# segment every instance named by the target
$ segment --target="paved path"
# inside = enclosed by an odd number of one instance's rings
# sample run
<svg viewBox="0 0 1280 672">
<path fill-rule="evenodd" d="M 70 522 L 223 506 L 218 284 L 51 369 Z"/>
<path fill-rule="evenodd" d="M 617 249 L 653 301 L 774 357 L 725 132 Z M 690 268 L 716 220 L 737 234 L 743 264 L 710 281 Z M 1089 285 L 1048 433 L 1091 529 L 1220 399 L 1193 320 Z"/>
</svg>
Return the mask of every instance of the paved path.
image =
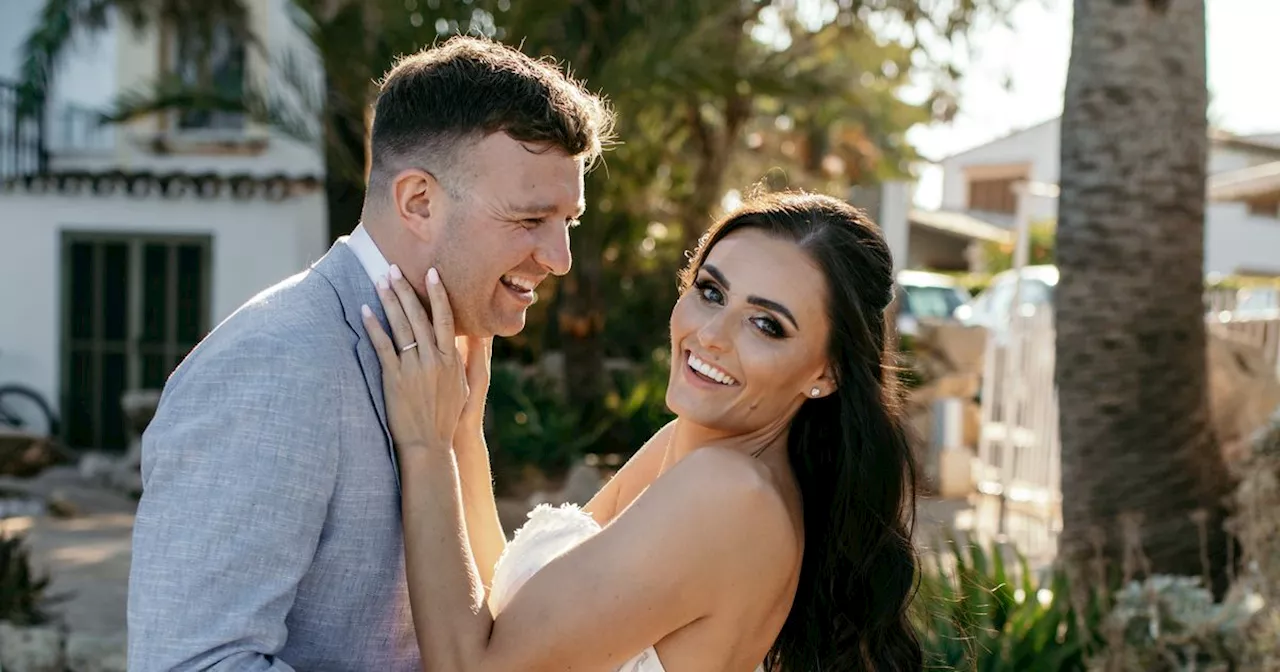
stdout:
<svg viewBox="0 0 1280 672">
<path fill-rule="evenodd" d="M 0 528 L 7 532 L 24 534 L 36 570 L 51 576 L 49 595 L 64 597 L 49 610 L 63 617 L 73 632 L 102 636 L 124 636 L 134 502 L 109 490 L 84 485 L 74 470 L 61 468 L 48 470 L 35 479 L 2 479 L 0 488 L 11 491 L 18 490 L 41 498 L 56 493 L 81 513 L 68 519 L 46 516 L 0 519 Z"/>
</svg>

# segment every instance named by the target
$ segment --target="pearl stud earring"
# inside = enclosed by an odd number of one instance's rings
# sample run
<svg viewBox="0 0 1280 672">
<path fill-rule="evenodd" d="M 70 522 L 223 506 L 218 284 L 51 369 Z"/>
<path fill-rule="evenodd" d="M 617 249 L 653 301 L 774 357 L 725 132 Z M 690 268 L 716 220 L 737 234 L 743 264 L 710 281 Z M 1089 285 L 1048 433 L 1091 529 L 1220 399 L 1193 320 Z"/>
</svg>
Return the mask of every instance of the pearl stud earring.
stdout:
<svg viewBox="0 0 1280 672">
<path fill-rule="evenodd" d="M 821 393 L 820 388 L 815 386 L 810 391 L 810 395 L 815 398 L 819 397 Z"/>
</svg>

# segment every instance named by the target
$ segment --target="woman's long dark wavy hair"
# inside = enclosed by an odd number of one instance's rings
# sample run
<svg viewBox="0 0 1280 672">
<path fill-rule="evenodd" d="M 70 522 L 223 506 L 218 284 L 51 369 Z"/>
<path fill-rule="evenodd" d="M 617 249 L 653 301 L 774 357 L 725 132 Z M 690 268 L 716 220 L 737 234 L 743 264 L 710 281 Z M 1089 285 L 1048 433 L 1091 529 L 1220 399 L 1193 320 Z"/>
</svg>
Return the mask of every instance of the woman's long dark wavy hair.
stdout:
<svg viewBox="0 0 1280 672">
<path fill-rule="evenodd" d="M 833 395 L 805 401 L 791 424 L 788 443 L 789 459 L 802 493 L 805 547 L 795 601 L 779 636 L 764 662 L 770 672 L 893 672 L 923 669 L 923 653 L 907 610 L 916 588 L 917 559 L 911 540 L 916 494 L 916 465 L 904 426 L 899 388 L 893 364 L 895 349 L 886 337 L 885 311 L 892 297 L 893 265 L 890 251 L 878 228 L 859 210 L 835 198 L 797 192 L 757 195 L 706 232 L 681 277 L 681 292 L 688 290 L 712 246 L 736 230 L 755 229 L 796 243 L 820 265 L 828 284 L 829 353 L 837 388 Z"/>
</svg>

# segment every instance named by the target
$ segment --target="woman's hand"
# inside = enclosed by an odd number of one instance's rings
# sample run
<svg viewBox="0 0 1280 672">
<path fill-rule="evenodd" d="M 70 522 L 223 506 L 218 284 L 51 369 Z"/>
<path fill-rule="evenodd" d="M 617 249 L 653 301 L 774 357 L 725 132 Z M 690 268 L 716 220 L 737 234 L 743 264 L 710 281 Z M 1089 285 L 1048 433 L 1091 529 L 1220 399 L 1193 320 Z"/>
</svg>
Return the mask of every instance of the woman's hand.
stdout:
<svg viewBox="0 0 1280 672">
<path fill-rule="evenodd" d="M 362 307 L 363 320 L 380 360 L 389 428 L 396 447 L 402 451 L 415 446 L 436 449 L 451 449 L 464 409 L 468 406 L 469 390 L 466 367 L 455 341 L 454 322 L 446 291 L 435 268 L 428 271 L 426 283 L 432 318 L 428 316 L 417 296 L 398 268 L 392 265 L 389 283 L 386 279 L 378 283 L 378 292 L 391 328 L 390 338 L 367 306 Z M 488 363 L 483 363 L 486 388 Z M 483 400 L 472 403 L 478 405 L 483 415 Z M 485 390 L 481 389 L 477 392 L 483 397 Z"/>
</svg>

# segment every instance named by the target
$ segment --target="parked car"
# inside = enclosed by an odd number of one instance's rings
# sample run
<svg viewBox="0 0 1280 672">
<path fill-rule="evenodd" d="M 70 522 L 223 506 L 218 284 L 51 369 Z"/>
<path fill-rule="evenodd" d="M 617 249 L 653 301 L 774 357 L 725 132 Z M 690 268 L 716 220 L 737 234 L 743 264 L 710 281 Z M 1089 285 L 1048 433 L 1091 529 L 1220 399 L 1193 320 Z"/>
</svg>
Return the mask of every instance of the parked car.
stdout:
<svg viewBox="0 0 1280 672">
<path fill-rule="evenodd" d="M 1013 308 L 1014 292 L 1018 274 L 1012 269 L 995 274 L 989 286 L 970 302 L 956 310 L 956 317 L 965 324 L 986 327 L 995 339 L 1002 339 L 1007 331 Z M 1059 279 L 1058 269 L 1053 265 L 1032 265 L 1021 268 L 1021 285 L 1019 299 L 1019 313 L 1029 317 L 1045 307 L 1052 306 L 1056 286 Z"/>
<path fill-rule="evenodd" d="M 897 307 L 897 327 L 899 335 L 918 336 L 920 321 L 955 321 L 955 311 L 969 302 L 973 298 L 966 288 L 953 277 L 945 274 L 918 270 L 903 270 L 898 272 L 895 290 L 895 300 Z"/>
<path fill-rule="evenodd" d="M 1235 319 L 1265 320 L 1270 319 L 1280 319 L 1280 291 L 1273 287 L 1257 287 L 1238 290 L 1236 296 L 1236 304 L 1231 316 Z"/>
</svg>

